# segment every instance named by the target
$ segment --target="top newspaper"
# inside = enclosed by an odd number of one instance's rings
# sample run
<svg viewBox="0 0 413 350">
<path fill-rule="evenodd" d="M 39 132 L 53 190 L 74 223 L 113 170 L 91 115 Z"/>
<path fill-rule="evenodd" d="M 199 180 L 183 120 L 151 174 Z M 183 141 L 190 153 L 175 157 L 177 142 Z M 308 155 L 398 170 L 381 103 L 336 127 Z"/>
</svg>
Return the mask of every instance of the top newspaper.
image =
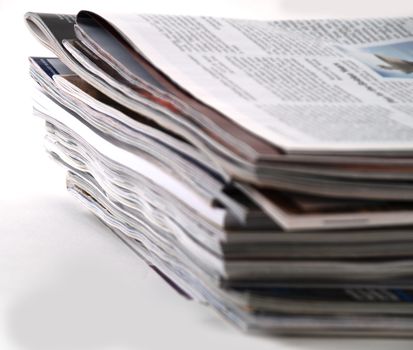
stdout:
<svg viewBox="0 0 413 350">
<path fill-rule="evenodd" d="M 240 20 L 199 17 L 144 15 L 119 16 L 105 13 L 104 18 L 115 26 L 133 46 L 165 74 L 191 94 L 251 132 L 288 152 L 348 152 L 352 153 L 387 152 L 413 152 L 413 18 L 370 19 L 365 20 L 269 21 Z"/>
</svg>

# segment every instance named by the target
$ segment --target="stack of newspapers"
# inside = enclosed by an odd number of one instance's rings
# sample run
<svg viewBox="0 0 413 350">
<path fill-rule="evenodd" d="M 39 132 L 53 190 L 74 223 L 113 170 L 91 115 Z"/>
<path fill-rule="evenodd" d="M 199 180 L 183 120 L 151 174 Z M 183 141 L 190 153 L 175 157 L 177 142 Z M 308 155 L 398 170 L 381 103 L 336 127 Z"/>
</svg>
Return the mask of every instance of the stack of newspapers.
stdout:
<svg viewBox="0 0 413 350">
<path fill-rule="evenodd" d="M 209 305 L 240 328 L 262 333 L 312 335 L 413 336 L 413 18 L 347 20 L 263 21 L 177 16 L 141 15 L 99 15 L 83 10 L 77 15 L 27 13 L 25 18 L 29 29 L 57 58 L 30 57 L 30 72 L 34 83 L 34 114 L 46 120 L 46 147 L 51 156 L 67 169 L 67 189 L 120 237 L 182 295 Z"/>
</svg>

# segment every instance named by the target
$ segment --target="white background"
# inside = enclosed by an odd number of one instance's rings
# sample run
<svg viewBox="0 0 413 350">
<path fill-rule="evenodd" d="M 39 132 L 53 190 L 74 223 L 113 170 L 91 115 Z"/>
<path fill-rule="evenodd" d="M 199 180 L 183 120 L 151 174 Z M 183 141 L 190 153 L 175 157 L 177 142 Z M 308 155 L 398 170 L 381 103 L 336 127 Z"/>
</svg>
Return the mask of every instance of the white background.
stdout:
<svg viewBox="0 0 413 350">
<path fill-rule="evenodd" d="M 102 1 L 14 1 L 0 0 L 0 116 L 1 120 L 0 135 L 0 350 L 23 349 L 46 350 L 73 349 L 230 349 L 306 349 L 310 350 L 345 349 L 362 349 L 391 350 L 413 349 L 413 340 L 380 340 L 269 338 L 249 336 L 239 332 L 210 310 L 180 297 L 66 192 L 64 171 L 49 159 L 43 150 L 43 123 L 31 116 L 30 84 L 27 55 L 51 55 L 28 34 L 22 15 L 27 11 L 74 13 L 81 9 L 128 12 L 162 13 L 272 19 L 313 17 L 413 15 L 413 2 L 409 0 L 376 1 L 368 0 L 238 0 L 213 0 L 201 1 L 157 0 L 127 2 L 118 0 L 108 1 L 104 6 Z"/>
</svg>

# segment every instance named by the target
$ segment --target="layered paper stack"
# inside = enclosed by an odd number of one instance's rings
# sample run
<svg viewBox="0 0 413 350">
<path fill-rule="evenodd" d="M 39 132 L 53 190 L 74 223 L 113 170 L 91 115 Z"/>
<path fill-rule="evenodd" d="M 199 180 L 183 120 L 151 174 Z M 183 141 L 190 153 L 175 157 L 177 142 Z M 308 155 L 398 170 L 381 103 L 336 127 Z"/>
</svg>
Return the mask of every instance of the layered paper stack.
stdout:
<svg viewBox="0 0 413 350">
<path fill-rule="evenodd" d="M 264 333 L 325 335 L 412 336 L 413 327 L 413 18 L 353 20 L 263 22 L 242 20 L 149 15 L 101 16 L 83 10 L 77 16 L 27 13 L 25 20 L 33 34 L 58 57 L 54 58 L 30 57 L 30 73 L 35 82 L 34 113 L 46 121 L 46 150 L 67 169 L 67 189 L 123 239 L 170 284 L 187 297 L 208 304 L 241 328 Z"/>
</svg>

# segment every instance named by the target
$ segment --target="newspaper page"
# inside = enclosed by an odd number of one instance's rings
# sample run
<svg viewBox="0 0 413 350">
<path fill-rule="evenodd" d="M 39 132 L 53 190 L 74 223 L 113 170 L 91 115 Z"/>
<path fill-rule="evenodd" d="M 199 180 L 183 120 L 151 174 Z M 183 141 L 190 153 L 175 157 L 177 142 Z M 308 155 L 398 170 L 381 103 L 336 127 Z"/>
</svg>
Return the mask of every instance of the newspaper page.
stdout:
<svg viewBox="0 0 413 350">
<path fill-rule="evenodd" d="M 288 152 L 413 152 L 413 18 L 371 19 L 359 20 L 262 21 L 176 16 L 140 15 L 105 15 L 105 18 L 124 34 L 134 47 L 174 81 L 194 96 L 253 133 Z"/>
</svg>

